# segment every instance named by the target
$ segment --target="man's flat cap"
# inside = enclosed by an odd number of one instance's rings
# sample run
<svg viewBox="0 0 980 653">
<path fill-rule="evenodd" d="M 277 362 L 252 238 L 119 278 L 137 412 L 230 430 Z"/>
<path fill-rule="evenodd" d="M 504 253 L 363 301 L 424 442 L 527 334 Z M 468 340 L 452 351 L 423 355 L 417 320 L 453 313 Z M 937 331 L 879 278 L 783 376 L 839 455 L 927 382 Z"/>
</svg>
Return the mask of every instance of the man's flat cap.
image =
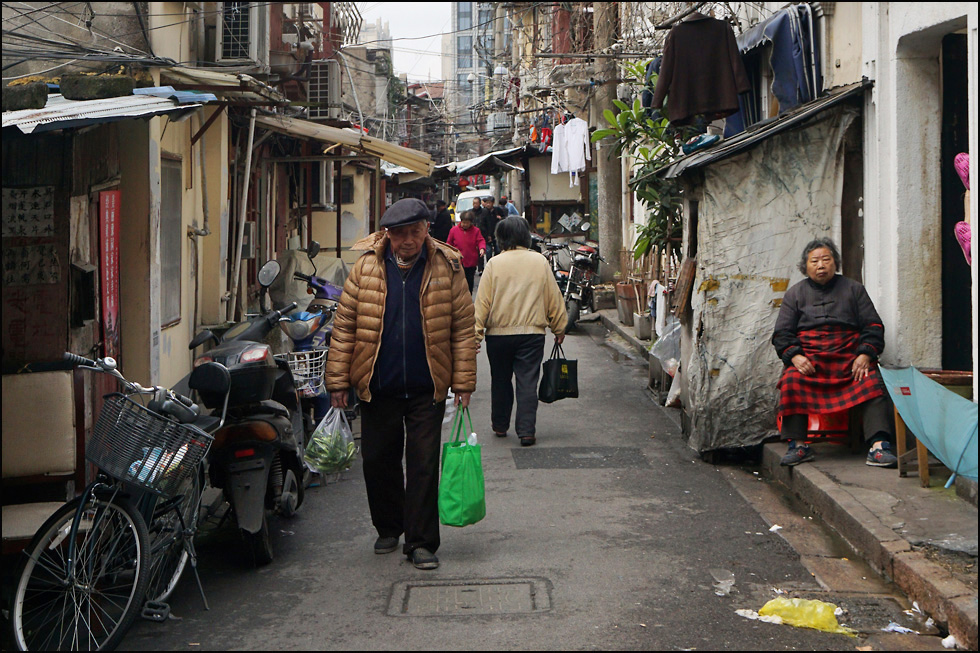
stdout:
<svg viewBox="0 0 980 653">
<path fill-rule="evenodd" d="M 381 227 L 389 229 L 411 224 L 423 220 L 431 220 L 432 216 L 430 209 L 421 200 L 414 198 L 406 198 L 398 201 L 391 205 L 384 214 L 380 222 Z"/>
</svg>

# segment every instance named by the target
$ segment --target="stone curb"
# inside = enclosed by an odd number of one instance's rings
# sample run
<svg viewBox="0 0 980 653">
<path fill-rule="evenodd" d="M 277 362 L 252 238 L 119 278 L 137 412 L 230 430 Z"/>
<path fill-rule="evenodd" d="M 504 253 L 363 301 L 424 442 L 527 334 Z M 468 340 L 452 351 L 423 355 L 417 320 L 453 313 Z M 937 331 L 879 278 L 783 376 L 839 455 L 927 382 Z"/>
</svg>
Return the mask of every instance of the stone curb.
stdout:
<svg viewBox="0 0 980 653">
<path fill-rule="evenodd" d="M 917 602 L 922 610 L 947 627 L 960 645 L 970 650 L 978 650 L 978 606 L 976 594 L 965 584 L 912 548 L 911 544 L 884 524 L 880 519 L 828 476 L 812 465 L 785 467 L 779 465 L 783 445 L 770 443 L 764 447 L 762 465 L 771 477 L 787 487 L 842 536 L 874 569 L 892 579 L 909 598 Z"/>
</svg>

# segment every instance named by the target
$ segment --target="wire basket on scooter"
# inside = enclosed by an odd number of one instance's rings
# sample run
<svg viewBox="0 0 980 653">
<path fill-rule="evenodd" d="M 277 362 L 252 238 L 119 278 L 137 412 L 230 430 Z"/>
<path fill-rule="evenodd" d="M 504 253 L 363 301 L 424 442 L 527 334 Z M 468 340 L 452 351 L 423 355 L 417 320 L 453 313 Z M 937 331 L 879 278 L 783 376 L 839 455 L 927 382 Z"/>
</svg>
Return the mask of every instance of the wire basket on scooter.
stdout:
<svg viewBox="0 0 980 653">
<path fill-rule="evenodd" d="M 276 355 L 276 358 L 287 362 L 293 375 L 295 384 L 301 396 L 307 398 L 318 395 L 324 386 L 324 371 L 328 348 L 315 348 L 307 351 L 296 351 Z"/>
<path fill-rule="evenodd" d="M 192 426 L 179 423 L 152 411 L 122 394 L 114 393 L 106 396 L 100 415 L 86 449 L 86 459 L 114 478 L 133 484 L 167 498 L 173 496 L 181 486 L 181 482 L 191 474 L 206 454 L 213 440 L 212 436 Z"/>
</svg>

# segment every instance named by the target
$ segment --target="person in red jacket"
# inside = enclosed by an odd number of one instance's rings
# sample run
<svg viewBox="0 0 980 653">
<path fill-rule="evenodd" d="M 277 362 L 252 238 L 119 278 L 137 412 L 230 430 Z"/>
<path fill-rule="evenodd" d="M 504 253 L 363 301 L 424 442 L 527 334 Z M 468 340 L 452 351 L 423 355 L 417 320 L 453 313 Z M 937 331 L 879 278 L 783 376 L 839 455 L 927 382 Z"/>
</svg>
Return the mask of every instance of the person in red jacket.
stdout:
<svg viewBox="0 0 980 653">
<path fill-rule="evenodd" d="M 475 274 L 478 263 L 482 258 L 486 250 L 486 242 L 480 230 L 474 227 L 474 218 L 473 211 L 464 211 L 460 217 L 460 223 L 451 228 L 446 243 L 458 249 L 462 255 L 462 264 L 469 289 L 472 294 Z"/>
</svg>

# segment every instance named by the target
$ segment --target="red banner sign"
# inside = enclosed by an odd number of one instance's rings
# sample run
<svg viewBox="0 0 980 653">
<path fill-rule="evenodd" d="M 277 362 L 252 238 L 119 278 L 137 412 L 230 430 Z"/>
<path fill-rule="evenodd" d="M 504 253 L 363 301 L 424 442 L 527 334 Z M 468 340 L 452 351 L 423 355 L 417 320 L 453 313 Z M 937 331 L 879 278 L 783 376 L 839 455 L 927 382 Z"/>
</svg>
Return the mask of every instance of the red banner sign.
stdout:
<svg viewBox="0 0 980 653">
<path fill-rule="evenodd" d="M 119 218 L 120 190 L 100 192 L 99 202 L 101 247 L 100 266 L 100 278 L 103 339 L 106 356 L 118 357 L 120 350 L 119 296 Z"/>
</svg>

